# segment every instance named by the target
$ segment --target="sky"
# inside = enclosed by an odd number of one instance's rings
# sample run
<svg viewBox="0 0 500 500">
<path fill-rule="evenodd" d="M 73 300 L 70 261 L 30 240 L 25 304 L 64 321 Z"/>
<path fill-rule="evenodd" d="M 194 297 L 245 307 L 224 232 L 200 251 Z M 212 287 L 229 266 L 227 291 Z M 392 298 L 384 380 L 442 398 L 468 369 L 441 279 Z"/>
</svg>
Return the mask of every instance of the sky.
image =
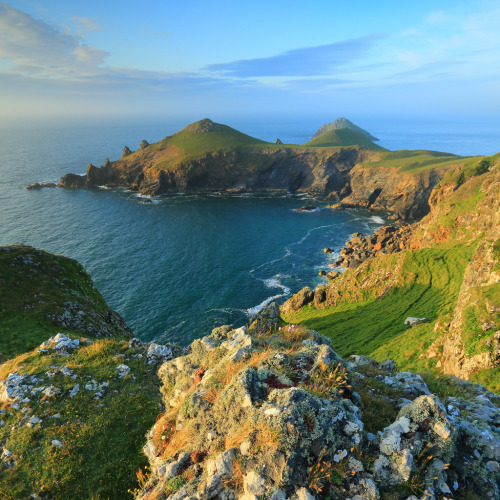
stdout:
<svg viewBox="0 0 500 500">
<path fill-rule="evenodd" d="M 500 115 L 500 2 L 496 0 L 396 0 L 243 1 L 227 0 L 138 1 L 120 0 L 25 0 L 0 2 L 0 123 L 16 118 L 54 117 L 211 116 L 299 116 L 326 113 L 334 117 L 362 115 Z"/>
</svg>

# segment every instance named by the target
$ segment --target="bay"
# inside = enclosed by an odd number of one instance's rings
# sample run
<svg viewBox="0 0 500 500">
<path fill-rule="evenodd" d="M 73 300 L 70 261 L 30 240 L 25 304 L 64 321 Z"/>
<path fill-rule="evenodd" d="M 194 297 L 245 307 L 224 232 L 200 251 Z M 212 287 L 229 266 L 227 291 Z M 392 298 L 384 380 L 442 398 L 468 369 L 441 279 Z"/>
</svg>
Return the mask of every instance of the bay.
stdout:
<svg viewBox="0 0 500 500">
<path fill-rule="evenodd" d="M 83 173 L 89 161 L 100 166 L 108 155 L 113 160 L 119 157 L 124 145 L 136 150 L 142 138 L 154 142 L 180 129 L 190 122 L 179 118 L 153 122 L 144 119 L 119 122 L 111 120 L 107 123 L 60 122 L 3 124 L 0 128 L 0 244 L 22 243 L 77 259 L 87 270 L 110 306 L 122 314 L 137 336 L 159 342 L 174 341 L 186 344 L 222 323 L 244 324 L 253 313 L 272 300 L 282 301 L 305 285 L 314 286 L 325 281 L 317 275 L 331 257 L 323 253 L 323 247 L 340 248 L 353 232 L 371 232 L 382 223 L 381 215 L 356 210 L 336 211 L 326 208 L 326 201 L 302 195 L 275 196 L 262 194 L 230 196 L 218 195 L 180 195 L 161 197 L 146 205 L 138 194 L 119 190 L 93 189 L 73 191 L 59 189 L 25 190 L 26 185 L 35 182 L 55 181 L 66 172 Z M 494 153 L 498 129 L 495 124 L 485 127 L 481 136 L 473 145 L 464 140 L 464 133 L 450 125 L 439 128 L 439 134 L 429 134 L 430 125 L 406 123 L 391 127 L 389 122 L 367 120 L 358 123 L 382 139 L 379 144 L 392 148 L 427 148 L 467 154 Z M 239 120 L 224 122 L 255 137 L 271 141 L 278 137 L 284 142 L 304 143 L 321 123 L 311 120 Z M 318 205 L 318 211 L 298 213 L 292 210 L 304 204 Z"/>
</svg>

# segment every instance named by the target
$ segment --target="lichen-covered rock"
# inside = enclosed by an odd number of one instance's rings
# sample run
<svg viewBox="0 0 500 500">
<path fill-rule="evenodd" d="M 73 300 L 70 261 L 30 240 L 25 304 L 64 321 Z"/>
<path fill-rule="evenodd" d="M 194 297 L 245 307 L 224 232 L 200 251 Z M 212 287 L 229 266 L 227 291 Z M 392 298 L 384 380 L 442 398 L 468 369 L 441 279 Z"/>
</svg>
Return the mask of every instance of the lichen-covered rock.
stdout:
<svg viewBox="0 0 500 500">
<path fill-rule="evenodd" d="M 145 451 L 150 461 L 152 473 L 147 484 L 137 497 L 145 500 L 150 495 L 167 495 L 170 481 L 178 481 L 183 486 L 171 496 L 196 499 L 233 498 L 311 499 L 328 497 L 338 499 L 378 499 L 385 492 L 414 491 L 417 498 L 452 498 L 453 492 L 471 485 L 480 498 L 498 498 L 500 479 L 500 412 L 488 391 L 477 389 L 473 399 L 448 398 L 443 402 L 431 393 L 420 375 L 404 372 L 394 373 L 394 364 L 390 359 L 380 363 L 363 356 L 351 356 L 346 363 L 332 348 L 330 340 L 313 331 L 291 325 L 252 335 L 252 330 L 225 326 L 213 329 L 212 334 L 193 342 L 185 355 L 166 362 L 159 368 L 166 410 L 150 433 Z M 351 381 L 358 387 L 367 375 L 379 383 L 379 392 L 385 387 L 392 398 L 380 394 L 400 409 L 394 420 L 377 435 L 366 431 L 362 398 L 351 388 Z"/>
</svg>

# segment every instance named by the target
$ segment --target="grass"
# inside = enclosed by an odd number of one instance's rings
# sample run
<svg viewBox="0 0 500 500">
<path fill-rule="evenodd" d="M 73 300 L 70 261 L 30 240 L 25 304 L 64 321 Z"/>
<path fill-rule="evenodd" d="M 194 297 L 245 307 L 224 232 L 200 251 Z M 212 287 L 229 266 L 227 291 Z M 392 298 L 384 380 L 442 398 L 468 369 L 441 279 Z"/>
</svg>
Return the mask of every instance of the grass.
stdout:
<svg viewBox="0 0 500 500">
<path fill-rule="evenodd" d="M 433 248 L 408 251 L 400 255 L 399 281 L 385 290 L 386 279 L 382 277 L 378 286 L 373 284 L 372 279 L 380 270 L 379 266 L 384 263 L 389 267 L 395 263 L 395 256 L 386 256 L 368 265 L 355 276 L 352 272 L 338 280 L 338 285 L 341 289 L 336 306 L 318 310 L 312 304 L 283 319 L 289 322 L 300 323 L 331 338 L 335 349 L 342 356 L 357 354 L 371 356 L 380 361 L 391 357 L 401 369 L 421 369 L 426 367 L 426 362 L 419 357 L 438 335 L 433 330 L 433 324 L 441 316 L 451 313 L 455 305 L 466 264 L 473 253 L 473 246 L 460 246 L 441 245 Z M 403 324 L 407 316 L 426 317 L 429 322 L 410 329 Z"/>
<path fill-rule="evenodd" d="M 383 151 L 378 154 L 378 159 L 374 161 L 364 163 L 365 167 L 388 168 L 396 168 L 401 172 L 408 172 L 415 173 L 433 169 L 434 168 L 450 168 L 464 163 L 466 158 L 447 153 L 425 150 L 399 150 L 397 151 Z"/>
<path fill-rule="evenodd" d="M 346 127 L 343 128 L 331 130 L 322 134 L 316 138 L 303 144 L 303 146 L 310 147 L 331 147 L 354 146 L 356 145 L 365 147 L 371 150 L 380 151 L 385 151 L 385 149 L 370 140 L 362 133 Z"/>
<path fill-rule="evenodd" d="M 13 245 L 8 247 L 9 251 L 0 251 L 0 347 L 2 355 L 9 357 L 31 350 L 49 337 L 61 331 L 61 326 L 51 318 L 55 314 L 60 314 L 64 309 L 63 303 L 71 302 L 80 304 L 86 320 L 92 324 L 97 316 L 104 317 L 110 310 L 100 293 L 93 286 L 92 280 L 81 265 L 76 261 L 62 256 L 54 255 L 23 245 Z M 124 332 L 115 331 L 119 334 Z"/>
<path fill-rule="evenodd" d="M 30 408 L 28 415 L 35 415 L 43 419 L 42 424 L 31 428 L 25 425 L 16 425 L 24 414 L 14 410 L 2 416 L 6 425 L 0 429 L 0 441 L 18 458 L 16 467 L 0 471 L 0 491 L 5 499 L 24 499 L 34 492 L 53 499 L 72 498 L 91 498 L 95 499 L 128 498 L 128 490 L 137 486 L 136 471 L 148 463 L 142 452 L 145 435 L 155 422 L 160 400 L 156 376 L 143 357 L 130 358 L 126 361 L 135 377 L 117 378 L 116 369 L 117 363 L 112 359 L 115 354 L 127 353 L 127 341 L 116 339 L 102 339 L 68 357 L 54 355 L 42 356 L 33 352 L 8 361 L 2 368 L 1 377 L 22 366 L 21 372 L 44 376 L 49 366 L 69 366 L 77 376 L 76 380 L 59 374 L 49 381 L 44 380 L 43 385 L 53 384 L 63 391 L 53 401 L 45 402 L 38 396 L 30 396 L 31 402 L 22 405 Z M 94 392 L 85 389 L 85 385 L 91 378 L 100 383 L 106 381 L 110 384 L 101 400 L 94 400 Z M 76 383 L 80 384 L 80 392 L 71 399 L 66 391 Z M 60 448 L 51 445 L 53 439 L 61 441 L 64 445 Z M 59 412 L 61 418 L 49 418 Z"/>
<path fill-rule="evenodd" d="M 126 157 L 123 164 L 135 163 L 139 161 L 150 160 L 152 170 L 172 170 L 189 160 L 207 156 L 222 151 L 230 151 L 244 147 L 261 146 L 270 144 L 242 133 L 228 126 L 215 123 L 208 119 L 204 119 L 189 125 L 179 132 L 142 150 L 137 151 Z"/>
</svg>

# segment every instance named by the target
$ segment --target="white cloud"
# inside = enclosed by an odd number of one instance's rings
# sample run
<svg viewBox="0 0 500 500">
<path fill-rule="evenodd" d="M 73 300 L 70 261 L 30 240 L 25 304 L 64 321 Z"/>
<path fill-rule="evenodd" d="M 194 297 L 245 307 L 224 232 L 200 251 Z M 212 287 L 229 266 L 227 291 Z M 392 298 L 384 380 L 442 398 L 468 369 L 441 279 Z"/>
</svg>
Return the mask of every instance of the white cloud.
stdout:
<svg viewBox="0 0 500 500">
<path fill-rule="evenodd" d="M 71 35 L 68 30 L 63 31 L 41 20 L 37 20 L 3 2 L 0 6 L 0 58 L 6 59 L 16 64 L 10 71 L 16 71 L 53 77 L 64 78 L 74 74 L 88 75 L 98 73 L 108 53 L 99 49 L 88 46 L 75 36 Z"/>
<path fill-rule="evenodd" d="M 73 17 L 72 20 L 78 25 L 76 33 L 77 37 L 82 37 L 88 33 L 96 31 L 100 31 L 104 29 L 99 23 L 90 18 L 84 17 Z"/>
</svg>

